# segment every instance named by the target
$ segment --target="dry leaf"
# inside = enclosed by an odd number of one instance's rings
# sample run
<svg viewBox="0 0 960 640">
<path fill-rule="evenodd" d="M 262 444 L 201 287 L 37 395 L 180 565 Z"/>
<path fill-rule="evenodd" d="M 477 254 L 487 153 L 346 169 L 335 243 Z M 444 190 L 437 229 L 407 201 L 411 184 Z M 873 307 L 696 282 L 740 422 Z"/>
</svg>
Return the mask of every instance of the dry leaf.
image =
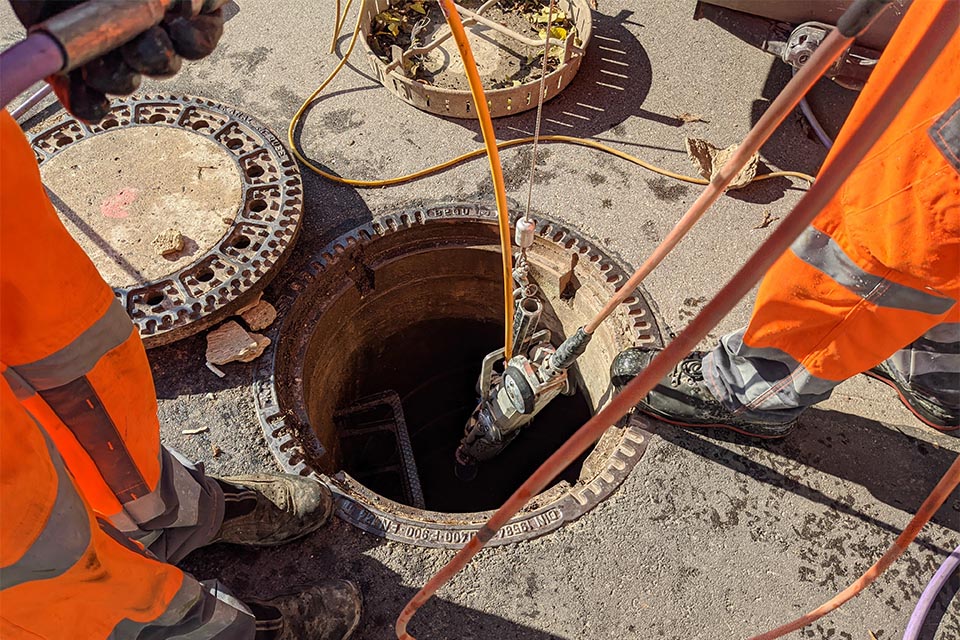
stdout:
<svg viewBox="0 0 960 640">
<path fill-rule="evenodd" d="M 718 148 L 708 141 L 687 137 L 685 141 L 686 150 L 691 160 L 702 176 L 711 181 L 722 167 L 732 156 L 739 145 L 735 144 L 723 149 Z M 728 190 L 742 188 L 751 182 L 756 175 L 759 154 L 755 153 L 748 161 L 727 187 Z"/>
<path fill-rule="evenodd" d="M 780 219 L 772 216 L 769 211 L 764 211 L 764 216 L 762 221 L 758 225 L 753 227 L 753 229 L 761 229 L 766 228 L 773 222 Z"/>
<path fill-rule="evenodd" d="M 673 115 L 676 119 L 681 121 L 686 124 L 687 123 L 692 123 L 696 122 L 709 123 L 698 114 L 694 114 L 687 112 L 683 112 Z"/>
</svg>

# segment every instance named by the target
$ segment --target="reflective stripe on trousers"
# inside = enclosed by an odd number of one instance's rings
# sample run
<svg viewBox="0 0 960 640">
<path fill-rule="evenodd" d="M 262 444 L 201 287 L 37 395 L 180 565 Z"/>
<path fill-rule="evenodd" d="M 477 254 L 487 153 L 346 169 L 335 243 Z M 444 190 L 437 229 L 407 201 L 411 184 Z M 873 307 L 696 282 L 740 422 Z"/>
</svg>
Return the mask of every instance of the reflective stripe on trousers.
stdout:
<svg viewBox="0 0 960 640">
<path fill-rule="evenodd" d="M 828 397 L 837 384 L 886 360 L 898 376 L 936 397 L 946 407 L 960 409 L 960 324 L 960 181 L 960 120 L 960 35 L 957 31 L 889 127 L 803 235 L 773 266 L 760 286 L 749 326 L 725 337 L 703 360 L 703 376 L 714 395 L 729 409 L 742 415 L 789 421 L 806 407 Z M 947 0 L 912 4 L 856 103 L 824 166 L 828 165 L 907 58 L 934 15 Z"/>
<path fill-rule="evenodd" d="M 118 640 L 177 637 L 229 640 L 255 637 L 255 622 L 248 609 L 216 583 L 200 583 L 171 565 L 162 563 L 106 523 L 97 519 L 83 499 L 42 427 L 20 406 L 6 382 L 0 380 L 0 408 L 3 427 L 0 431 L 0 501 L 3 505 L 4 524 L 0 531 L 0 637 L 5 639 L 112 638 Z"/>
<path fill-rule="evenodd" d="M 155 394 L 145 350 L 127 313 L 92 264 L 61 223 L 42 186 L 33 152 L 10 114 L 0 113 L 0 334 L 2 373 L 23 406 L 45 427 L 90 506 L 127 536 L 144 541 L 159 558 L 175 562 L 214 537 L 223 517 L 222 490 L 198 468 L 182 465 L 160 446 Z"/>
</svg>

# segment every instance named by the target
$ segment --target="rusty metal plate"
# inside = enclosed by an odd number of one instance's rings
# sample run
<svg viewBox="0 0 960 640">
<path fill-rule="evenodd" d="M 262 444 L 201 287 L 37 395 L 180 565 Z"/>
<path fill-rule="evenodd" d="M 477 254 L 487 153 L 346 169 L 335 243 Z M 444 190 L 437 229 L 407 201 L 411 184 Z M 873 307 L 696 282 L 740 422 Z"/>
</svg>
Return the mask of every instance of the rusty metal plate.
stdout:
<svg viewBox="0 0 960 640">
<path fill-rule="evenodd" d="M 335 494 L 338 516 L 367 532 L 397 541 L 428 547 L 461 548 L 493 512 L 449 513 L 420 509 L 386 499 L 343 471 L 319 474 L 319 462 L 327 453 L 301 408 L 288 399 L 303 392 L 302 364 L 281 354 L 306 352 L 312 316 L 323 313 L 322 304 L 310 304 L 311 295 L 332 296 L 333 287 L 353 287 L 354 281 L 332 283 L 330 274 L 339 273 L 338 266 L 351 264 L 359 254 L 369 254 L 369 244 L 391 235 L 432 226 L 453 231 L 447 239 L 437 241 L 437 246 L 468 245 L 477 239 L 468 232 L 457 232 L 460 222 L 496 227 L 497 211 L 480 203 L 450 203 L 398 212 L 379 217 L 345 234 L 317 253 L 303 272 L 290 277 L 275 304 L 284 322 L 277 322 L 265 332 L 273 341 L 255 365 L 252 391 L 257 413 L 266 441 L 279 465 L 285 472 L 312 476 L 325 483 Z M 491 545 L 505 544 L 544 535 L 585 514 L 608 496 L 620 485 L 644 454 L 650 438 L 641 417 L 632 417 L 607 430 L 584 463 L 577 482 L 560 481 L 536 497 L 493 538 Z M 560 256 L 588 265 L 603 292 L 611 293 L 629 278 L 626 266 L 575 231 L 537 215 L 537 237 Z M 662 321 L 640 288 L 617 311 L 626 342 L 662 348 Z M 397 241 L 407 251 L 418 250 L 408 240 Z M 309 307 L 308 316 L 297 315 L 304 306 Z"/>
<path fill-rule="evenodd" d="M 298 166 L 269 128 L 234 108 L 207 99 L 191 97 L 145 96 L 116 99 L 110 113 L 99 125 L 88 125 L 66 115 L 31 138 L 47 191 L 65 226 L 88 254 L 136 324 L 147 348 L 166 344 L 198 332 L 228 316 L 265 287 L 283 262 L 299 231 L 302 205 L 302 188 Z M 165 231 L 180 235 L 182 248 L 163 254 L 153 241 Z"/>
</svg>

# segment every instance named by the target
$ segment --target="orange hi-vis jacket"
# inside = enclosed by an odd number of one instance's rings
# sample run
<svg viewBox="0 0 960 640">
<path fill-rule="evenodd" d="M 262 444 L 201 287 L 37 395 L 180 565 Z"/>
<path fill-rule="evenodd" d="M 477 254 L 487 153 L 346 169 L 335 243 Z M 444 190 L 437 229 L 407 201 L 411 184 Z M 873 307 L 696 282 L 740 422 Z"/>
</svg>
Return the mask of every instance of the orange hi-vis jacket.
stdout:
<svg viewBox="0 0 960 640">
<path fill-rule="evenodd" d="M 942 344 L 944 349 L 917 350 L 908 355 L 915 369 L 936 373 L 937 367 L 953 369 L 951 397 L 956 399 L 960 378 L 954 344 L 960 342 L 960 198 L 960 31 L 956 29 L 951 39 L 883 135 L 808 229 L 766 274 L 759 290 L 748 328 L 723 337 L 719 347 L 703 359 L 703 375 L 713 394 L 734 411 L 768 417 L 794 409 L 799 410 L 825 397 L 841 381 L 872 368 L 926 335 L 929 344 Z M 952 0 L 915 1 L 888 45 L 842 129 L 834 149 L 839 149 L 875 104 L 945 2 L 954 2 L 960 27 L 960 4 Z M 951 370 L 940 371 L 949 379 Z"/>
</svg>

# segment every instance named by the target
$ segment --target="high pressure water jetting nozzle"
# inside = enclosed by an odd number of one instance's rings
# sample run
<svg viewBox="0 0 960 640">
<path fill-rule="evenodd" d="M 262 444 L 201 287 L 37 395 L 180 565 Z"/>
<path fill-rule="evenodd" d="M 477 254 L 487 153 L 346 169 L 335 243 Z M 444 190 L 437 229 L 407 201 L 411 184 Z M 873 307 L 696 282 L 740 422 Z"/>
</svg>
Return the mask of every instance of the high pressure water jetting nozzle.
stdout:
<svg viewBox="0 0 960 640">
<path fill-rule="evenodd" d="M 544 330 L 533 334 L 528 342 L 528 349 L 511 358 L 500 375 L 494 374 L 493 364 L 503 358 L 503 350 L 491 353 L 484 359 L 480 381 L 481 399 L 466 425 L 464 437 L 455 453 L 457 477 L 468 482 L 476 477 L 478 462 L 488 460 L 499 454 L 542 409 L 560 393 L 573 394 L 573 386 L 568 376 L 568 370 L 585 350 L 591 336 L 581 328 L 554 350 L 549 341 L 550 331 Z"/>
</svg>

